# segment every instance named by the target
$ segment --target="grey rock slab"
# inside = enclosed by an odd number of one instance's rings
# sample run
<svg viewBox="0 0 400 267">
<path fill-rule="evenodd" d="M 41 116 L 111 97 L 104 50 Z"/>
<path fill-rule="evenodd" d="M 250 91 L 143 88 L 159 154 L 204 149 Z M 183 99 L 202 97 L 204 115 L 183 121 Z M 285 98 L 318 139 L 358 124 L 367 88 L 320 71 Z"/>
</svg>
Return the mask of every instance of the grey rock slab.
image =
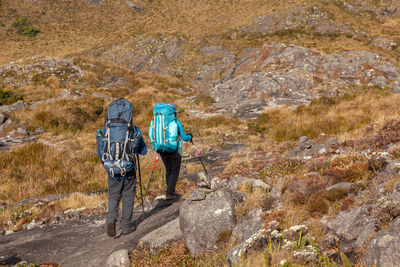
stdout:
<svg viewBox="0 0 400 267">
<path fill-rule="evenodd" d="M 16 264 L 15 258 L 23 259 L 29 262 L 41 262 L 50 261 L 59 263 L 63 267 L 89 266 L 91 267 L 104 266 L 109 256 L 114 252 L 123 249 L 131 250 L 136 248 L 140 239 L 150 233 L 178 217 L 179 213 L 179 207 L 183 201 L 178 201 L 167 207 L 162 207 L 156 208 L 142 216 L 141 210 L 134 210 L 134 220 L 139 220 L 139 224 L 137 228 L 133 233 L 116 238 L 109 238 L 106 234 L 105 224 L 99 224 L 99 221 L 104 221 L 106 215 L 96 215 L 73 220 L 60 221 L 56 224 L 48 225 L 43 225 L 43 228 L 36 228 L 29 230 L 24 230 L 9 234 L 1 237 L 0 247 L 1 255 L 5 257 L 0 259 L 0 265 Z"/>
<path fill-rule="evenodd" d="M 293 45 L 279 44 L 265 45 L 261 48 L 252 50 L 244 54 L 219 82 L 209 88 L 210 95 L 215 99 L 214 107 L 219 112 L 234 116 L 255 118 L 267 108 L 279 105 L 296 105 L 309 103 L 311 99 L 323 96 L 333 96 L 342 94 L 337 90 L 331 89 L 363 84 L 369 86 L 389 87 L 395 92 L 399 91 L 400 73 L 399 68 L 386 59 L 372 52 L 354 51 L 330 55 L 322 52 Z M 317 30 L 328 29 L 329 27 L 322 26 L 314 28 Z"/>
<path fill-rule="evenodd" d="M 399 266 L 400 260 L 400 255 L 399 251 L 400 243 L 400 237 L 399 233 L 400 229 L 400 216 L 389 225 L 388 230 L 380 231 L 376 234 L 367 247 L 362 258 L 363 265 L 367 266 L 388 267 L 392 267 Z"/>
<path fill-rule="evenodd" d="M 0 125 L 4 122 L 6 118 L 5 117 L 1 112 L 0 114 Z"/>
<path fill-rule="evenodd" d="M 23 102 L 19 101 L 13 104 L 9 105 L 0 106 L 0 111 L 7 112 L 17 111 L 22 109 L 26 107 L 26 104 Z"/>
<path fill-rule="evenodd" d="M 116 251 L 109 256 L 106 263 L 106 267 L 128 267 L 130 266 L 129 253 L 127 249 L 122 249 L 124 250 L 120 250 Z"/>
<path fill-rule="evenodd" d="M 182 239 L 183 237 L 180 228 L 179 222 L 179 218 L 177 218 L 169 222 L 163 226 L 155 230 L 143 237 L 139 241 L 139 246 L 143 247 L 147 247 L 154 255 L 168 246 Z"/>
<path fill-rule="evenodd" d="M 374 208 L 371 204 L 367 206 L 362 206 L 356 209 L 352 210 L 348 212 L 340 212 L 336 219 L 332 220 L 328 220 L 324 217 L 321 221 L 327 230 L 333 233 L 341 238 L 341 242 L 339 247 L 342 251 L 346 253 L 358 250 L 364 246 L 370 235 L 375 234 L 375 221 L 371 217 L 371 213 Z"/>
<path fill-rule="evenodd" d="M 263 228 L 264 224 L 264 222 L 263 218 L 264 214 L 261 208 L 250 211 L 247 215 L 247 216 L 236 225 L 232 232 L 232 240 L 238 243 L 242 243 L 249 238 L 255 233 Z"/>
<path fill-rule="evenodd" d="M 315 144 L 311 146 L 307 146 L 310 148 L 305 148 L 305 146 L 302 146 L 302 148 L 298 147 L 291 150 L 286 153 L 285 158 L 291 160 L 308 160 L 312 158 L 312 156 L 323 155 L 328 153 L 329 151 L 329 147 L 325 144 Z"/>
<path fill-rule="evenodd" d="M 232 230 L 236 224 L 236 218 L 234 208 L 235 202 L 230 191 L 224 188 L 222 188 L 207 195 L 205 199 L 200 201 L 194 201 L 189 198 L 181 205 L 179 216 L 179 222 L 182 233 L 186 243 L 193 254 L 198 255 L 209 250 L 213 251 L 218 249 L 217 241 L 218 235 L 222 232 Z"/>
</svg>

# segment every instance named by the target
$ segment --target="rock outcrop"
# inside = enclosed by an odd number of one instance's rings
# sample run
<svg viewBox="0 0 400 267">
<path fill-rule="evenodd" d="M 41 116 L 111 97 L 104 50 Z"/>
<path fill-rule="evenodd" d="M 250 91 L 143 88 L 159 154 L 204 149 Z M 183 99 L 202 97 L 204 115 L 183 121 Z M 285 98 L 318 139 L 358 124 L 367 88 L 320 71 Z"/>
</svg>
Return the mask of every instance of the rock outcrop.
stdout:
<svg viewBox="0 0 400 267">
<path fill-rule="evenodd" d="M 242 27 L 239 31 L 245 32 L 269 34 L 273 34 L 281 32 L 294 33 L 299 32 L 299 33 L 307 31 L 322 35 L 332 33 L 338 34 L 343 33 L 349 33 L 353 32 L 348 24 L 339 24 L 329 18 L 327 13 L 314 6 L 302 6 L 298 7 L 295 7 L 288 10 L 280 10 L 254 19 L 252 24 Z"/>
<path fill-rule="evenodd" d="M 400 85 L 400 76 L 398 68 L 387 60 L 371 52 L 346 52 L 335 55 L 330 55 L 294 45 L 275 44 L 265 46 L 245 54 L 231 70 L 221 79 L 220 83 L 210 89 L 210 93 L 216 102 L 214 106 L 220 111 L 224 111 L 232 115 L 242 117 L 254 117 L 270 106 L 308 103 L 312 98 L 320 96 L 321 92 L 327 96 L 341 95 L 341 88 L 359 85 L 389 87 L 395 92 L 399 91 Z"/>
</svg>

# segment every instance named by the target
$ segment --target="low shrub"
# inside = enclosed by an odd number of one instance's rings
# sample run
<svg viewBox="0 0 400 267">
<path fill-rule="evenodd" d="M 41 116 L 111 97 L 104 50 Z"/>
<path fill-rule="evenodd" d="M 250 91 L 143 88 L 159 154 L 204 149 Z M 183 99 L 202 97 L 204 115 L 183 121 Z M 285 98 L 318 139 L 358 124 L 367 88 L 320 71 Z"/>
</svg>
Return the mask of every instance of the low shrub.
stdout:
<svg viewBox="0 0 400 267">
<path fill-rule="evenodd" d="M 30 36 L 33 37 L 37 35 L 40 31 L 35 27 L 32 24 L 27 18 L 19 18 L 21 19 L 17 19 L 13 24 L 13 26 L 17 28 L 19 33 L 26 36 Z"/>
<path fill-rule="evenodd" d="M 20 100 L 23 100 L 23 98 L 21 95 L 13 93 L 13 92 L 7 90 L 1 89 L 0 90 L 0 106 L 3 105 L 9 105 L 14 103 Z"/>
</svg>

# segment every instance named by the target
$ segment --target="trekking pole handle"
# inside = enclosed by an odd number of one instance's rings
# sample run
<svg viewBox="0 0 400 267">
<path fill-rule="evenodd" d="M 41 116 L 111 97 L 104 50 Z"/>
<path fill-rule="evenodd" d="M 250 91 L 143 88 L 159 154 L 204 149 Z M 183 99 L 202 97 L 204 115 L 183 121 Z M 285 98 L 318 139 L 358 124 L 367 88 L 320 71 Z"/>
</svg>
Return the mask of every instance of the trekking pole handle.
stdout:
<svg viewBox="0 0 400 267">
<path fill-rule="evenodd" d="M 159 156 L 158 152 L 156 158 L 156 159 L 153 166 L 152 171 L 153 173 L 154 171 L 156 166 Z"/>
</svg>

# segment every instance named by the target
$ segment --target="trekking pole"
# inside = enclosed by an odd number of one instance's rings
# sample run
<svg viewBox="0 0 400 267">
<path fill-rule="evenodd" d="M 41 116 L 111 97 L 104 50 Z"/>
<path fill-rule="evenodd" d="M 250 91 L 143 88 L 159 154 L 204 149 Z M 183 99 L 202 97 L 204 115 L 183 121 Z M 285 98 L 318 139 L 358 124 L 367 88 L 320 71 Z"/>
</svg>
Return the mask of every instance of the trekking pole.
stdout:
<svg viewBox="0 0 400 267">
<path fill-rule="evenodd" d="M 205 165 L 204 165 L 202 160 L 196 147 L 192 139 L 191 142 L 197 155 L 197 156 L 199 159 L 202 165 L 207 176 L 208 176 L 208 173 L 205 167 Z"/>
<path fill-rule="evenodd" d="M 157 153 L 156 159 L 154 163 L 150 177 L 148 182 L 144 196 L 144 200 L 146 198 L 150 184 L 152 178 L 155 170 L 156 165 L 158 160 L 159 154 Z"/>
<path fill-rule="evenodd" d="M 142 211 L 144 214 L 144 204 L 143 197 L 142 186 L 141 177 L 140 162 L 139 156 L 137 153 L 136 155 L 138 166 L 139 179 L 140 189 L 141 197 L 142 207 Z"/>
</svg>

